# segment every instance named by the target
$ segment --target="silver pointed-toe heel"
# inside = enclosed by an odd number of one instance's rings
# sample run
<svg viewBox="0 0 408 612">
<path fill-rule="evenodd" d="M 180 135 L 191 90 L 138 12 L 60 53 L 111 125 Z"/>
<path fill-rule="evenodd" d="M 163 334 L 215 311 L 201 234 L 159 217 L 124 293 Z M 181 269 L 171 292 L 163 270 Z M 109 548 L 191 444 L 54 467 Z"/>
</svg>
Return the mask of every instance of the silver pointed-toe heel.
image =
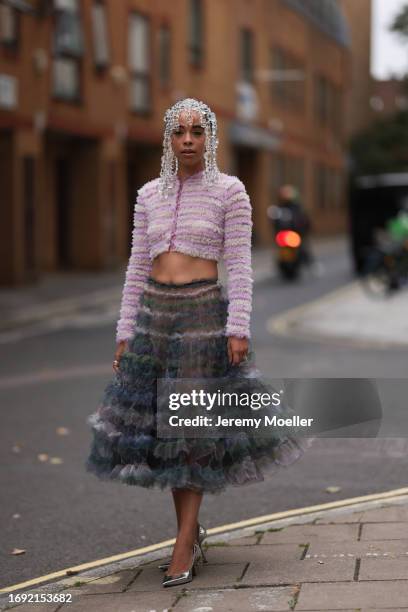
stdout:
<svg viewBox="0 0 408 612">
<path fill-rule="evenodd" d="M 187 570 L 176 575 L 165 574 L 163 578 L 162 585 L 164 587 L 168 587 L 186 583 L 191 582 L 193 578 L 196 574 L 196 567 L 201 557 L 201 553 L 200 548 L 197 543 L 194 543 L 193 548 L 193 552 L 191 565 Z"/>
<path fill-rule="evenodd" d="M 199 523 L 198 524 L 198 537 L 197 539 L 200 550 L 203 560 L 204 563 L 208 563 L 208 561 L 202 548 L 202 543 L 207 536 L 207 532 L 206 528 Z M 162 570 L 166 570 L 170 565 L 171 560 L 169 560 L 159 565 L 158 564 L 158 568 Z"/>
<path fill-rule="evenodd" d="M 205 527 L 199 524 L 198 547 L 199 546 L 203 562 L 208 563 L 206 556 L 202 547 L 202 544 L 204 540 L 207 536 L 207 531 Z"/>
<path fill-rule="evenodd" d="M 159 569 L 163 570 L 167 569 L 170 565 L 170 561 L 166 561 L 168 562 L 165 562 L 159 565 L 158 566 Z"/>
</svg>

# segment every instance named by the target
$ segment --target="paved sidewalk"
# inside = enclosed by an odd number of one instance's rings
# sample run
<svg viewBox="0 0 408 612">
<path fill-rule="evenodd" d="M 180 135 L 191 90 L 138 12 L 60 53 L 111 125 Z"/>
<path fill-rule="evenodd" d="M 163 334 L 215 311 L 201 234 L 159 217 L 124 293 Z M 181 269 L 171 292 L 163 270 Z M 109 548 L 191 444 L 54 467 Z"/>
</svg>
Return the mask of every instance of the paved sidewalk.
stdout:
<svg viewBox="0 0 408 612">
<path fill-rule="evenodd" d="M 325 611 L 359 612 L 408 610 L 408 488 L 276 514 L 275 520 L 260 519 L 259 524 L 224 532 L 209 536 L 205 542 L 209 563 L 199 567 L 196 577 L 190 583 L 165 589 L 161 584 L 163 574 L 155 565 L 171 551 L 170 547 L 101 566 L 24 593 L 48 594 L 58 600 L 54 603 L 7 606 L 8 593 L 2 593 L 0 600 L 0 610 L 15 608 L 20 612 L 68 611 L 75 612 L 178 612 Z M 72 594 L 72 603 L 60 603 L 63 594 Z M 14 596 L 25 591 L 13 591 Z"/>
<path fill-rule="evenodd" d="M 387 298 L 382 299 L 369 297 L 357 280 L 314 301 L 292 309 L 268 321 L 268 330 L 272 333 L 299 338 L 332 342 L 377 348 L 408 347 L 408 290 L 404 288 Z"/>
</svg>

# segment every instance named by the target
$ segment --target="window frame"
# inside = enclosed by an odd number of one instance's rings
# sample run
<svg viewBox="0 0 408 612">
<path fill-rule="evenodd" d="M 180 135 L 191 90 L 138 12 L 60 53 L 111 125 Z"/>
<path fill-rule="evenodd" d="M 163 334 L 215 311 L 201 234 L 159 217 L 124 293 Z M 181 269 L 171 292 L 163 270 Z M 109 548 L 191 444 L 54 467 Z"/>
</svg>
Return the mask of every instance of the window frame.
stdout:
<svg viewBox="0 0 408 612">
<path fill-rule="evenodd" d="M 13 38 L 7 39 L 3 39 L 2 34 L 0 29 L 0 44 L 3 49 L 8 51 L 14 52 L 18 50 L 20 46 L 21 34 L 21 16 L 18 10 L 11 6 L 4 4 L 0 4 L 0 9 L 10 13 L 8 14 L 12 16 L 14 27 L 14 34 Z"/>
<path fill-rule="evenodd" d="M 300 199 L 303 200 L 305 191 L 306 177 L 306 158 L 301 155 L 294 155 L 280 151 L 273 155 L 271 174 L 271 197 L 272 201 L 277 201 L 280 187 L 285 184 L 293 184 L 299 192 Z"/>
<path fill-rule="evenodd" d="M 93 0 L 91 7 L 92 38 L 92 43 L 94 66 L 97 71 L 105 71 L 111 63 L 112 58 L 111 53 L 112 47 L 109 29 L 108 8 L 105 0 Z M 101 33 L 97 31 L 96 15 L 95 10 L 99 9 L 103 11 L 103 29 Z M 102 44 L 102 47 L 105 47 L 106 58 L 101 61 L 98 57 L 98 49 L 97 51 L 98 44 Z M 102 43 L 98 42 L 97 37 L 102 35 L 103 39 Z"/>
<path fill-rule="evenodd" d="M 152 84 L 152 21 L 151 16 L 133 8 L 129 12 L 128 35 L 128 65 L 130 78 L 129 93 L 129 99 L 130 109 L 132 113 L 142 116 L 151 115 L 153 107 Z M 146 27 L 146 34 L 145 38 L 146 44 L 145 52 L 146 62 L 146 67 L 143 69 L 133 68 L 131 58 L 132 42 L 131 38 L 132 34 L 132 19 L 140 19 L 141 23 L 144 23 Z M 136 107 L 133 101 L 132 87 L 136 80 L 145 84 L 145 93 L 147 93 L 147 104 L 143 107 Z"/>
<path fill-rule="evenodd" d="M 288 81 L 277 81 L 271 80 L 270 85 L 270 96 L 273 101 L 292 110 L 301 112 L 306 110 L 306 77 L 300 80 Z M 302 71 L 306 76 L 306 67 L 304 61 L 294 53 L 283 46 L 278 44 L 272 44 L 269 48 L 269 59 L 271 70 L 295 70 Z M 280 60 L 280 66 L 276 66 L 276 59 Z"/>
<path fill-rule="evenodd" d="M 57 7 L 58 0 L 54 0 L 55 12 L 53 18 L 52 47 L 51 51 L 52 61 L 52 77 L 51 82 L 52 92 L 52 96 L 54 100 L 66 103 L 78 104 L 82 103 L 82 98 L 83 84 L 82 80 L 83 76 L 83 65 L 85 50 L 84 32 L 83 23 L 83 8 L 80 0 L 73 0 L 77 8 L 73 11 Z M 59 19 L 66 19 L 69 24 L 66 13 L 74 13 L 76 17 L 72 18 L 77 21 L 76 27 L 79 38 L 79 47 L 74 51 L 63 46 L 59 47 L 58 37 L 62 33 L 58 31 L 58 27 L 62 27 L 58 23 Z M 72 95 L 67 95 L 57 88 L 58 78 L 57 74 L 58 68 L 58 64 L 65 65 L 73 67 L 75 84 L 76 88 Z"/>
<path fill-rule="evenodd" d="M 315 73 L 314 78 L 314 117 L 315 123 L 329 129 L 339 144 L 343 144 L 344 138 L 344 115 L 343 111 L 344 107 L 344 89 L 323 73 Z M 320 86 L 323 86 L 325 98 L 322 109 L 320 97 Z"/>
<path fill-rule="evenodd" d="M 239 52 L 240 64 L 240 73 L 242 81 L 255 85 L 255 36 L 253 30 L 246 26 L 240 27 L 240 48 Z"/>
<path fill-rule="evenodd" d="M 197 68 L 202 68 L 204 59 L 204 4 L 202 0 L 190 0 L 189 5 L 188 34 L 187 32 L 188 50 L 188 59 L 190 66 Z"/>
</svg>

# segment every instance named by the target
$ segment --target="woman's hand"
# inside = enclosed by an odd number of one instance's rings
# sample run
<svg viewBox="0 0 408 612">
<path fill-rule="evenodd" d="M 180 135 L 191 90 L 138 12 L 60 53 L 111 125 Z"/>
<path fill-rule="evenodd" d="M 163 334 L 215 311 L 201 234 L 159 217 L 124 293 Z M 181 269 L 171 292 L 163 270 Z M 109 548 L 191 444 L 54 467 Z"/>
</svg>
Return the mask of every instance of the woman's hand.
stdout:
<svg viewBox="0 0 408 612">
<path fill-rule="evenodd" d="M 117 349 L 115 353 L 115 359 L 113 362 L 113 368 L 115 372 L 119 372 L 119 365 L 121 357 L 126 348 L 127 340 L 122 340 L 124 341 L 120 341 L 117 345 Z"/>
<path fill-rule="evenodd" d="M 234 365 L 238 364 L 245 359 L 248 353 L 249 343 L 248 338 L 242 338 L 234 336 L 228 336 L 228 355 L 230 363 Z"/>
</svg>

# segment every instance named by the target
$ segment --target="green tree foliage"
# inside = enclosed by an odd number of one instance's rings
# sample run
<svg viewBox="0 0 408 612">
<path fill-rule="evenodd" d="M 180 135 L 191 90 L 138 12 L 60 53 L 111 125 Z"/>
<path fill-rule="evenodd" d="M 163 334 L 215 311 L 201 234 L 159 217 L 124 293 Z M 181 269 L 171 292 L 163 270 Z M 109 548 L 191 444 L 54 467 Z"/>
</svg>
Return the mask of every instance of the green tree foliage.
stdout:
<svg viewBox="0 0 408 612">
<path fill-rule="evenodd" d="M 401 111 L 392 117 L 378 121 L 367 130 L 357 135 L 351 142 L 351 154 L 353 159 L 354 165 L 353 171 L 357 174 L 376 173 L 395 171 L 395 172 L 408 170 L 408 111 Z"/>
<path fill-rule="evenodd" d="M 408 111 L 401 111 L 390 117 L 377 121 L 365 131 L 355 136 L 350 143 L 351 155 L 353 162 L 353 173 L 357 174 L 408 171 Z M 408 4 L 406 4 L 395 17 L 389 28 L 393 32 L 408 42 Z M 402 89 L 408 93 L 408 75 L 404 75 Z"/>
<path fill-rule="evenodd" d="M 391 32 L 393 32 L 399 35 L 406 40 L 408 39 L 408 4 L 403 6 L 401 10 L 395 17 L 389 28 Z"/>
</svg>

